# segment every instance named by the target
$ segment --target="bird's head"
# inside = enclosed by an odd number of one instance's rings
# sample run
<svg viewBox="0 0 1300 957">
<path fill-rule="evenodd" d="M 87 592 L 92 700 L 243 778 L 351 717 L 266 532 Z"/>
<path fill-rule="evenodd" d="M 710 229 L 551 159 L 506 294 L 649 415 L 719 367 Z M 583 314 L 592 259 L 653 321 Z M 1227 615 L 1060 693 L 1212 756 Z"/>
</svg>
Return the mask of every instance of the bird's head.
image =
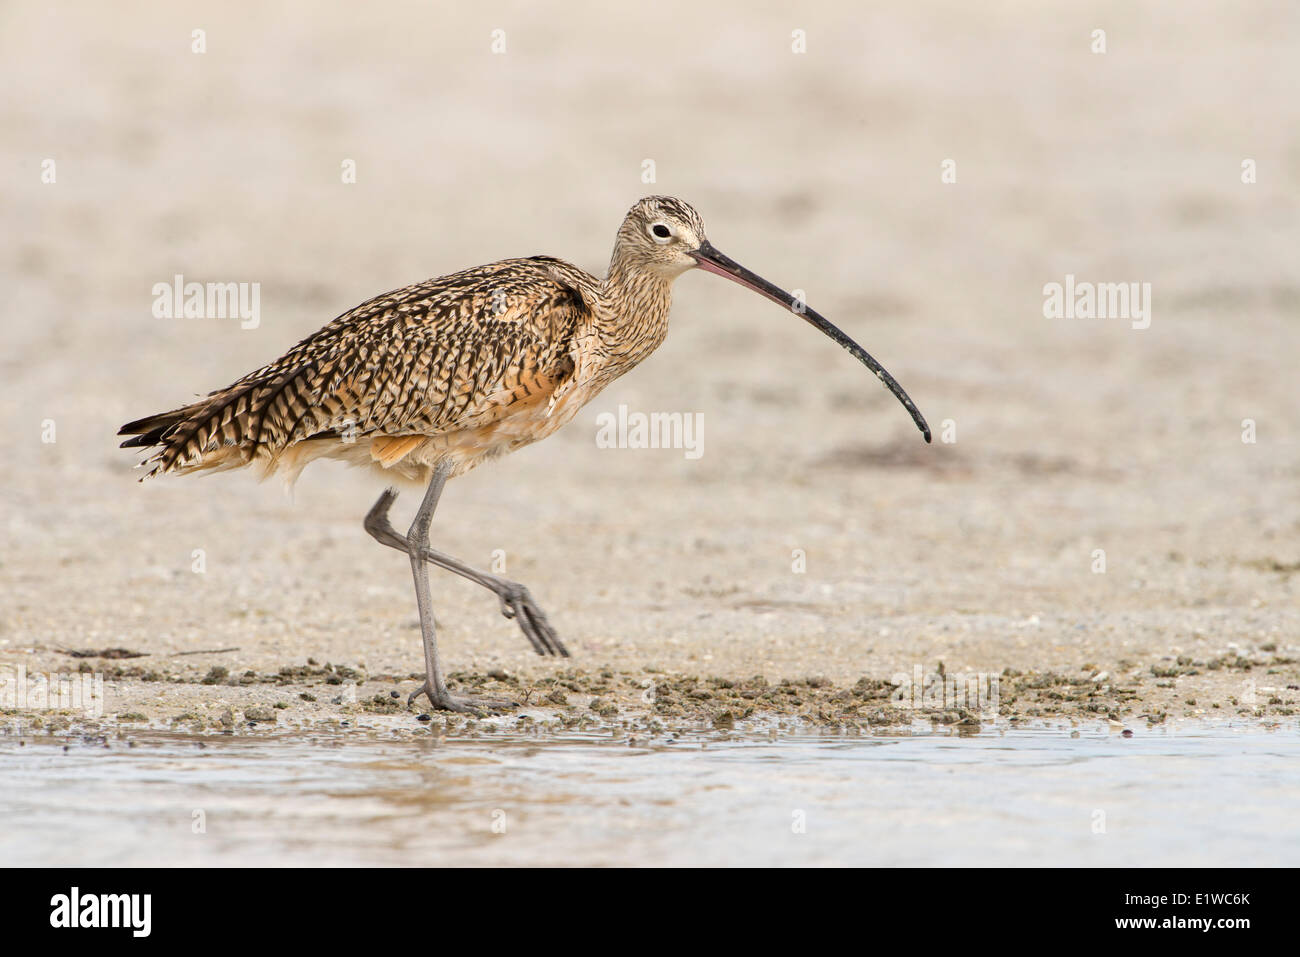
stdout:
<svg viewBox="0 0 1300 957">
<path fill-rule="evenodd" d="M 703 219 L 693 207 L 677 198 L 665 196 L 650 196 L 640 200 L 629 210 L 619 231 L 619 252 L 639 268 L 671 280 L 698 264 L 693 254 L 707 241 Z"/>
</svg>

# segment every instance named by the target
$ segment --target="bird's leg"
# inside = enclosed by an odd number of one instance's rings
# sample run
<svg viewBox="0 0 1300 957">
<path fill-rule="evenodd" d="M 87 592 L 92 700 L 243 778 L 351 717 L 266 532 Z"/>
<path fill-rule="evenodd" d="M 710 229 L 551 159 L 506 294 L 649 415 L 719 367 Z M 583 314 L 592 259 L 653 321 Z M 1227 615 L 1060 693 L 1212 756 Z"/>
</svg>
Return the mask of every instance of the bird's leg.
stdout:
<svg viewBox="0 0 1300 957">
<path fill-rule="evenodd" d="M 408 697 L 408 707 L 420 693 L 426 694 L 435 709 L 471 714 L 481 717 L 483 708 L 507 708 L 517 706 L 511 701 L 453 696 L 446 687 L 438 656 L 436 641 L 436 624 L 431 606 L 427 564 L 421 552 L 426 549 L 429 526 L 447 477 L 447 469 L 441 467 L 435 471 L 405 540 L 413 574 L 422 635 L 426 670 L 426 683 Z"/>
<path fill-rule="evenodd" d="M 387 514 L 398 493 L 390 488 L 383 493 L 366 516 L 365 527 L 368 533 L 382 544 L 409 554 L 416 548 L 422 559 L 466 578 L 492 591 L 500 599 L 502 614 L 506 617 L 515 619 L 537 653 L 543 655 L 569 656 L 568 652 L 525 586 L 473 568 L 458 559 L 432 549 L 426 544 L 414 546 L 410 538 L 401 536 L 393 527 Z"/>
</svg>

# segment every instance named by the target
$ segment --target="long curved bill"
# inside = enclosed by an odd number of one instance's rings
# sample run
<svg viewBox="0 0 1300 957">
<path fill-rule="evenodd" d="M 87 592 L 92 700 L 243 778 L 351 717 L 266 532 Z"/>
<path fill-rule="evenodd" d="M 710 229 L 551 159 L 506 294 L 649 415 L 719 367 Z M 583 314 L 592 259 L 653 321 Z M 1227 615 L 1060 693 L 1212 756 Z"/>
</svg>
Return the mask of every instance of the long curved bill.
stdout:
<svg viewBox="0 0 1300 957">
<path fill-rule="evenodd" d="M 884 385 L 908 411 L 927 443 L 931 442 L 931 432 L 924 417 L 910 397 L 884 367 L 844 332 L 796 298 L 732 260 L 705 241 L 692 254 L 701 268 L 708 272 L 730 279 L 799 315 L 809 323 L 844 348 L 877 376 Z"/>
</svg>

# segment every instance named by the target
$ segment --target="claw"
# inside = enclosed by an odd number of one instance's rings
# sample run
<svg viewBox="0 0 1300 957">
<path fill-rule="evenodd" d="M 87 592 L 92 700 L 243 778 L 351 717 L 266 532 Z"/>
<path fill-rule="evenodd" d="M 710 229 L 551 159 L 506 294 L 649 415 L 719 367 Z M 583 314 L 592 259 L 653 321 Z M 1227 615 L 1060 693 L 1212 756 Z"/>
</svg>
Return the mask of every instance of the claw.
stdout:
<svg viewBox="0 0 1300 957">
<path fill-rule="evenodd" d="M 569 657 L 568 653 L 540 608 L 534 601 L 526 587 L 517 583 L 502 581 L 498 593 L 504 617 L 516 620 L 525 636 L 539 655 Z"/>
<path fill-rule="evenodd" d="M 447 693 L 436 695 L 430 692 L 430 683 L 426 680 L 422 686 L 411 693 L 408 699 L 408 708 L 419 695 L 423 694 L 428 698 L 433 709 L 458 713 L 468 714 L 481 719 L 484 715 L 483 709 L 494 710 L 513 710 L 519 706 L 516 702 L 503 699 L 485 698 L 478 698 L 470 696 L 458 696 Z"/>
</svg>

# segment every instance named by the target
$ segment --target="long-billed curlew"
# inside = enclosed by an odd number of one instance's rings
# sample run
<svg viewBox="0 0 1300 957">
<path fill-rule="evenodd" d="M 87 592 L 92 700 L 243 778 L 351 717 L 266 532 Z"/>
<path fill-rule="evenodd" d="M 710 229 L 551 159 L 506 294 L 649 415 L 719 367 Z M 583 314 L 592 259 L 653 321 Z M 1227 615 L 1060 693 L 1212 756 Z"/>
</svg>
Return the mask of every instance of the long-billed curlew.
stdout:
<svg viewBox="0 0 1300 957">
<path fill-rule="evenodd" d="M 129 423 L 120 429 L 124 447 L 155 447 L 146 476 L 256 465 L 265 475 L 282 470 L 292 480 L 308 462 L 325 456 L 372 468 L 390 482 L 396 478 L 425 485 L 424 497 L 405 538 L 396 532 L 387 516 L 397 491 L 387 488 L 366 516 L 364 527 L 377 541 L 410 556 L 423 639 L 427 681 L 407 701 L 424 692 L 435 708 L 478 714 L 481 707 L 511 707 L 511 702 L 453 696 L 446 688 L 437 650 L 427 564 L 447 569 L 496 593 L 504 616 L 515 619 L 539 655 L 569 654 L 524 586 L 474 568 L 429 546 L 428 529 L 445 482 L 486 461 L 545 437 L 564 425 L 603 388 L 652 353 L 666 337 L 672 281 L 693 266 L 726 277 L 794 311 L 865 364 L 907 409 L 928 443 L 932 435 L 920 411 L 889 373 L 842 331 L 797 299 L 726 257 L 707 241 L 702 218 L 691 206 L 673 197 L 651 196 L 634 205 L 619 228 L 607 276 L 603 281 L 562 260 L 545 256 L 500 261 L 385 293 L 346 312 L 275 361 L 190 405 Z"/>
</svg>

